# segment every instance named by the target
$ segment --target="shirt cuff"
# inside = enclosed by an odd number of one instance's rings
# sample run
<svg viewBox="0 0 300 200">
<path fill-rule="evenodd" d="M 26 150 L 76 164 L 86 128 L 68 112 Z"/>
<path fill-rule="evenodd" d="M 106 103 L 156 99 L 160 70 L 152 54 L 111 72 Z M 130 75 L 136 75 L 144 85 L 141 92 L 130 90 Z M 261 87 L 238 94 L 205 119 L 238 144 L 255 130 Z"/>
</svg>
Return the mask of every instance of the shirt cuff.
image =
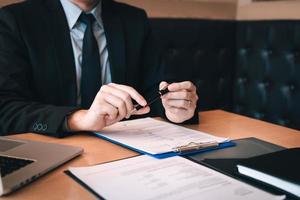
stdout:
<svg viewBox="0 0 300 200">
<path fill-rule="evenodd" d="M 68 125 L 68 119 L 67 119 L 69 115 L 65 117 L 63 122 L 62 125 L 62 131 L 65 132 L 71 132 Z"/>
</svg>

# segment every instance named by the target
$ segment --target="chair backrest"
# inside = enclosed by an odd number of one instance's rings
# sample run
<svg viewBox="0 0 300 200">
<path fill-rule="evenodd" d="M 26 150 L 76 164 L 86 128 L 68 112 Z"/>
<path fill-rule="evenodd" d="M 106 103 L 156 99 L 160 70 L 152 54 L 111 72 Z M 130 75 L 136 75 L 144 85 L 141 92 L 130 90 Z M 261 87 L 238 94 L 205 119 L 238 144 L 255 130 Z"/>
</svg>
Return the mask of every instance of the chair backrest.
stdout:
<svg viewBox="0 0 300 200">
<path fill-rule="evenodd" d="M 192 19 L 151 19 L 153 30 L 158 40 L 159 49 L 162 53 L 161 65 L 165 70 L 169 77 L 181 77 L 181 79 L 193 79 L 197 84 L 199 92 L 199 110 L 223 109 L 289 127 L 300 129 L 300 21 L 293 20 L 277 21 L 240 21 Z"/>
<path fill-rule="evenodd" d="M 300 21 L 244 21 L 237 23 L 237 31 L 236 37 L 237 50 L 234 85 L 234 96 L 233 111 L 249 116 L 290 127 L 300 129 Z"/>
</svg>

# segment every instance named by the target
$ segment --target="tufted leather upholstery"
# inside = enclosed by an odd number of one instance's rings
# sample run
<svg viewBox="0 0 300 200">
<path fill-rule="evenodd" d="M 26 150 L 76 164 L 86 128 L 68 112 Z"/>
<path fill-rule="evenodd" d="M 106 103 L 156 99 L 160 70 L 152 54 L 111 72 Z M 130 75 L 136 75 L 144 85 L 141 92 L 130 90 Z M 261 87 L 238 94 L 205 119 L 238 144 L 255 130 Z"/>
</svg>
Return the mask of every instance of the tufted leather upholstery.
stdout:
<svg viewBox="0 0 300 200">
<path fill-rule="evenodd" d="M 162 51 L 161 65 L 163 65 L 169 77 L 181 77 L 181 79 L 193 79 L 197 84 L 200 96 L 199 103 L 200 110 L 206 110 L 219 108 L 293 128 L 300 129 L 300 21 L 238 21 L 240 22 L 217 20 L 166 19 L 152 19 L 151 22 L 155 33 L 159 41 L 158 50 Z"/>
<path fill-rule="evenodd" d="M 233 111 L 260 119 L 265 120 L 289 127 L 300 129 L 300 21 L 256 21 L 251 22 L 241 22 L 237 24 L 237 44 L 236 71 L 234 87 L 234 102 Z"/>
</svg>

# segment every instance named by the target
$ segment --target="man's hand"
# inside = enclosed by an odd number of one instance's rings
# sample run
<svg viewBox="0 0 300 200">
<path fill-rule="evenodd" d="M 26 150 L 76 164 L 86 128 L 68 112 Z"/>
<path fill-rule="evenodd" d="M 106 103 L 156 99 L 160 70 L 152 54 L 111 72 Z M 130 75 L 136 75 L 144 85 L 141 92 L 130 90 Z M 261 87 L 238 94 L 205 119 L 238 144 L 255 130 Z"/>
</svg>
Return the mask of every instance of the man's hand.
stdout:
<svg viewBox="0 0 300 200">
<path fill-rule="evenodd" d="M 134 89 L 128 86 L 111 83 L 110 84 L 102 86 L 100 90 L 96 96 L 89 110 L 81 110 L 77 111 L 68 117 L 67 123 L 70 131 L 95 131 L 93 132 L 101 131 L 105 127 L 113 124 L 125 118 L 129 118 L 131 114 L 138 115 L 149 113 L 150 109 L 148 106 L 137 111 L 133 111 L 134 107 L 132 100 L 133 99 L 139 104 L 143 106 L 147 104 L 146 100 Z"/>
<path fill-rule="evenodd" d="M 195 85 L 192 82 L 188 81 L 184 81 L 184 82 L 168 84 L 167 82 L 161 82 L 159 88 L 161 89 L 167 87 L 170 92 L 162 96 L 162 103 L 165 109 L 165 113 L 168 119 L 173 122 L 176 123 L 180 123 L 185 121 L 193 117 L 197 104 L 198 98 Z"/>
</svg>

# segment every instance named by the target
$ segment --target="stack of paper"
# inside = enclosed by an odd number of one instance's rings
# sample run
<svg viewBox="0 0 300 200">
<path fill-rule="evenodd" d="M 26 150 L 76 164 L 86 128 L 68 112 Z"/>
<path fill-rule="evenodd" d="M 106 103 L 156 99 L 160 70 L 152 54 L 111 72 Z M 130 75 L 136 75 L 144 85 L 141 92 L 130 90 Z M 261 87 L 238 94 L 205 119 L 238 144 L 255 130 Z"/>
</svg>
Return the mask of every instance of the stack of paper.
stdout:
<svg viewBox="0 0 300 200">
<path fill-rule="evenodd" d="M 203 166 L 181 157 L 172 157 L 164 159 L 157 159 L 145 155 L 90 167 L 76 168 L 70 168 L 71 174 L 76 177 L 99 196 L 105 199 L 114 200 L 128 199 L 135 200 L 160 200 L 209 199 L 251 200 L 262 199 L 266 200 L 277 199 L 284 199 L 284 196 L 275 196 L 246 184 L 224 175 L 218 172 Z"/>
</svg>

